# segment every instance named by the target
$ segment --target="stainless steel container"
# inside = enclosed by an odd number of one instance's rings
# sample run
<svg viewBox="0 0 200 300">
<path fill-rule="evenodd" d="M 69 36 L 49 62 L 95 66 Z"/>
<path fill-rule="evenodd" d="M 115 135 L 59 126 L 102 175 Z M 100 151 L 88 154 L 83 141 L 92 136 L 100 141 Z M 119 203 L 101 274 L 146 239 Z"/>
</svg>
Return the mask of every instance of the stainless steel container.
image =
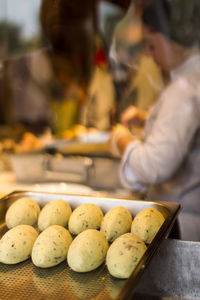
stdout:
<svg viewBox="0 0 200 300">
<path fill-rule="evenodd" d="M 68 182 L 79 183 L 87 185 L 91 187 L 102 189 L 111 189 L 122 188 L 119 178 L 119 168 L 120 160 L 114 158 L 104 157 L 100 157 L 72 155 L 64 156 L 60 154 L 34 153 L 27 153 L 25 154 L 14 154 L 10 156 L 13 169 L 16 175 L 18 182 L 61 182 L 59 181 Z"/>
</svg>

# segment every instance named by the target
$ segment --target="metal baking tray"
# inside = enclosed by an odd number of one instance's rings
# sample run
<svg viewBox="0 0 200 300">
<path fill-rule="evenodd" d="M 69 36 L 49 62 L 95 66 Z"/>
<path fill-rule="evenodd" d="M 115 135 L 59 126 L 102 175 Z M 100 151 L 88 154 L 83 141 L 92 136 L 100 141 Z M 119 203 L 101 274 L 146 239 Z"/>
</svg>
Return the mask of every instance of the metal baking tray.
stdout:
<svg viewBox="0 0 200 300">
<path fill-rule="evenodd" d="M 181 208 L 178 203 L 156 202 L 152 202 L 140 200 L 129 200 L 114 198 L 74 195 L 55 193 L 51 193 L 24 191 L 16 191 L 7 195 L 0 199 L 0 221 L 1 219 L 0 231 L 1 237 L 7 230 L 5 223 L 5 214 L 8 207 L 19 198 L 26 196 L 31 198 L 38 202 L 42 206 L 51 201 L 57 199 L 63 199 L 71 205 L 72 209 L 84 203 L 93 203 L 99 206 L 105 212 L 116 206 L 121 206 L 125 207 L 132 213 L 133 217 L 141 210 L 148 207 L 154 207 L 161 211 L 166 218 L 164 223 L 150 245 L 148 247 L 146 252 L 131 275 L 129 279 L 117 279 L 112 277 L 108 272 L 105 264 L 101 265 L 98 269 L 87 273 L 77 273 L 69 269 L 66 260 L 57 266 L 51 268 L 45 269 L 38 268 L 33 265 L 30 258 L 24 262 L 14 265 L 7 265 L 0 263 L 0 283 L 1 299 L 5 300 L 10 299 L 22 300 L 27 299 L 75 300 L 81 299 L 86 300 L 94 299 L 98 300 L 103 299 L 113 300 L 132 299 L 139 280 L 142 280 L 141 276 L 148 266 L 151 259 L 162 242 L 163 239 L 167 237 Z"/>
</svg>

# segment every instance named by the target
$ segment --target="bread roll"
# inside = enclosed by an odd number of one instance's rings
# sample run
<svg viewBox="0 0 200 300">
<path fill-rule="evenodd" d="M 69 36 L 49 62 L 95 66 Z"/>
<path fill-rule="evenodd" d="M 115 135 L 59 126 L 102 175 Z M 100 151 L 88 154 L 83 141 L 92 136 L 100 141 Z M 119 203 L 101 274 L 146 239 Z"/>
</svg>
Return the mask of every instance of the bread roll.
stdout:
<svg viewBox="0 0 200 300">
<path fill-rule="evenodd" d="M 6 232 L 3 236 L 0 241 L 0 262 L 7 264 L 15 264 L 23 261 L 29 258 L 30 257 L 33 245 L 38 235 L 37 231 L 31 226 L 29 225 L 18 225 Z"/>
<path fill-rule="evenodd" d="M 129 278 L 132 273 L 137 265 L 139 261 L 145 252 L 147 248 L 143 241 L 142 241 L 132 233 L 127 233 L 123 235 L 122 235 L 115 240 L 111 245 L 107 253 L 106 259 L 106 263 L 109 273 L 113 276 L 119 278 Z"/>
<path fill-rule="evenodd" d="M 150 244 L 162 225 L 164 223 L 165 219 L 161 213 L 155 208 L 151 207 L 152 208 L 148 208 L 144 209 L 137 214 L 134 219 L 132 223 L 131 230 L 131 232 L 138 236 L 139 238 L 145 242 L 145 243 Z"/>
<path fill-rule="evenodd" d="M 33 225 L 37 223 L 39 212 L 40 214 L 40 208 L 37 202 L 30 198 L 26 197 L 22 197 L 14 202 L 7 210 L 5 218 L 6 224 L 9 229 L 21 224 L 29 225 Z"/>
<path fill-rule="evenodd" d="M 52 201 L 45 205 L 42 209 L 39 215 L 38 220 L 38 226 L 41 232 L 42 231 L 52 225 L 54 225 L 67 226 L 69 219 L 70 216 L 72 212 L 70 205 L 65 201 L 63 200 L 58 199 L 53 201 Z"/>
<path fill-rule="evenodd" d="M 66 259 L 68 250 L 70 245 L 72 241 L 72 238 L 68 230 L 61 226 L 57 225 L 52 225 L 43 231 L 38 237 L 33 246 L 32 252 L 31 257 L 32 255 L 32 260 L 34 264 L 35 265 L 42 268 L 46 268 L 51 267 L 57 265 Z"/>
<path fill-rule="evenodd" d="M 107 212 L 103 218 L 100 231 L 104 234 L 108 241 L 111 242 L 121 235 L 129 231 L 130 231 L 132 221 L 132 217 L 130 213 L 126 208 L 118 206 L 113 208 Z"/>
<path fill-rule="evenodd" d="M 99 231 L 94 229 L 88 229 L 79 234 L 73 241 L 70 246 L 68 252 L 67 259 L 68 263 L 72 270 L 79 272 L 87 272 L 95 269 L 101 265 L 104 262 L 108 248 L 108 243 L 106 239 L 103 234 Z"/>
<path fill-rule="evenodd" d="M 103 213 L 101 209 L 96 205 L 91 203 L 87 203 L 79 206 L 73 211 L 70 217 L 68 225 L 69 230 L 72 234 L 76 235 L 87 229 L 96 229 L 100 228 L 101 222 L 103 217 Z"/>
</svg>

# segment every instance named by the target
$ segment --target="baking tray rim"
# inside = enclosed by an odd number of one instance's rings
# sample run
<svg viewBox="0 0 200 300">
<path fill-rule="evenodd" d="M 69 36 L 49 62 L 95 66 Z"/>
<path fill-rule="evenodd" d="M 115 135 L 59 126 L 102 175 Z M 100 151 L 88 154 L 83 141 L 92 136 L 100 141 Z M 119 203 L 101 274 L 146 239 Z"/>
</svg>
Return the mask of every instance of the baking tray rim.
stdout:
<svg viewBox="0 0 200 300">
<path fill-rule="evenodd" d="M 166 209 L 171 213 L 166 217 L 165 221 L 150 245 L 149 244 L 145 253 L 139 262 L 132 274 L 126 281 L 116 300 L 125 300 L 131 299 L 135 291 L 139 281 L 154 255 L 158 249 L 162 242 L 168 235 L 178 215 L 182 208 L 180 204 L 176 202 L 156 201 L 151 201 L 131 199 L 126 199 L 107 196 L 97 195 L 84 195 L 76 194 L 60 193 L 39 191 L 23 190 L 17 190 L 9 193 L 0 198 L 0 202 L 8 200 L 12 197 L 16 197 L 16 199 L 23 196 L 43 195 L 63 197 L 69 197 L 74 198 L 79 197 L 83 199 L 87 202 L 88 199 L 92 200 L 96 199 L 101 200 L 100 201 L 104 199 L 121 203 L 123 202 L 127 204 L 132 202 L 143 203 L 147 203 L 150 205 L 148 206 L 155 205 Z"/>
</svg>

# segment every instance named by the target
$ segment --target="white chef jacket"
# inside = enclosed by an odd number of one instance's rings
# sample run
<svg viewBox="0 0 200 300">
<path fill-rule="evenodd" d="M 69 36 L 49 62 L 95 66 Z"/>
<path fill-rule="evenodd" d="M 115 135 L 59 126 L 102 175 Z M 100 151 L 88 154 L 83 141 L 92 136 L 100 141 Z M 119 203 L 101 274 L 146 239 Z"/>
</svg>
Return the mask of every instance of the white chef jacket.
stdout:
<svg viewBox="0 0 200 300">
<path fill-rule="evenodd" d="M 155 106 L 152 110 L 146 124 L 143 142 L 137 141 L 130 143 L 123 156 L 121 165 L 120 176 L 122 183 L 127 187 L 136 190 L 147 191 L 147 199 L 155 201 L 166 201 L 179 202 L 183 207 L 179 217 L 182 240 L 196 240 L 200 241 L 200 55 L 196 54 L 191 57 L 183 64 L 171 72 L 171 82 L 162 93 Z"/>
</svg>

